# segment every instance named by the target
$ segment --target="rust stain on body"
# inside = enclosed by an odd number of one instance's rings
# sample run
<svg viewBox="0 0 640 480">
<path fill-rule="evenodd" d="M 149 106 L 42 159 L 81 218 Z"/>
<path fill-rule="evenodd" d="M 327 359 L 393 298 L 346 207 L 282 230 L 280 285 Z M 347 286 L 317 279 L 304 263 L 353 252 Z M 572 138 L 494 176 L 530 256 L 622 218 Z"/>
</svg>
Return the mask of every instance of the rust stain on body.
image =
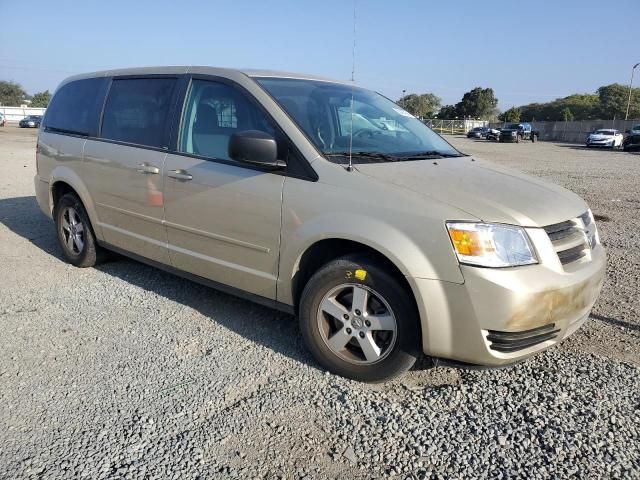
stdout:
<svg viewBox="0 0 640 480">
<path fill-rule="evenodd" d="M 552 289 L 530 295 L 525 298 L 517 308 L 507 322 L 507 329 L 512 330 L 523 330 L 530 329 L 553 323 L 557 323 L 569 319 L 575 319 L 589 308 L 597 296 L 604 278 L 586 280 L 576 285 L 559 289 Z"/>
</svg>

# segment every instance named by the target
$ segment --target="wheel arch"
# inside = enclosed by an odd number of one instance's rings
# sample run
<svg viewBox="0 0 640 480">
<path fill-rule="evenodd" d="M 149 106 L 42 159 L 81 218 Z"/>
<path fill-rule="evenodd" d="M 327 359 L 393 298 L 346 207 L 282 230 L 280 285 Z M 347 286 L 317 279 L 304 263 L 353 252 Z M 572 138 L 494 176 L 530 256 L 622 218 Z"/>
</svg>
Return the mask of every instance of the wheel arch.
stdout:
<svg viewBox="0 0 640 480">
<path fill-rule="evenodd" d="M 73 193 L 78 196 L 84 207 L 91 223 L 91 226 L 98 239 L 102 239 L 102 233 L 98 226 L 98 220 L 95 207 L 87 188 L 78 175 L 72 170 L 66 167 L 56 167 L 51 174 L 49 184 L 49 203 L 51 212 L 53 213 L 57 202 L 65 193 Z"/>
<path fill-rule="evenodd" d="M 295 269 L 291 277 L 291 296 L 296 314 L 303 289 L 311 277 L 317 270 L 331 261 L 343 256 L 358 254 L 370 259 L 394 277 L 410 296 L 414 303 L 415 311 L 419 315 L 420 310 L 417 304 L 416 292 L 399 266 L 391 259 L 376 248 L 361 242 L 344 238 L 326 238 L 314 242 L 300 254 L 296 262 Z M 422 333 L 422 320 L 418 318 L 419 328 Z"/>
</svg>

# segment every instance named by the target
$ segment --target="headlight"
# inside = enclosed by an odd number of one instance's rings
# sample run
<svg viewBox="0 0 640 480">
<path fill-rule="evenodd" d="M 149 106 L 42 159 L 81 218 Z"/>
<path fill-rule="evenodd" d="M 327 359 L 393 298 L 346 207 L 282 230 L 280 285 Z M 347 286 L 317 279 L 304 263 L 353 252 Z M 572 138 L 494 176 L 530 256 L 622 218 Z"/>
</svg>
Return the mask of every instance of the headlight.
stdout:
<svg viewBox="0 0 640 480">
<path fill-rule="evenodd" d="M 457 256 L 460 263 L 478 266 L 491 267 L 507 267 L 534 264 L 538 262 L 534 249 L 525 230 L 520 227 L 500 224 L 447 222 L 447 229 Z"/>
</svg>

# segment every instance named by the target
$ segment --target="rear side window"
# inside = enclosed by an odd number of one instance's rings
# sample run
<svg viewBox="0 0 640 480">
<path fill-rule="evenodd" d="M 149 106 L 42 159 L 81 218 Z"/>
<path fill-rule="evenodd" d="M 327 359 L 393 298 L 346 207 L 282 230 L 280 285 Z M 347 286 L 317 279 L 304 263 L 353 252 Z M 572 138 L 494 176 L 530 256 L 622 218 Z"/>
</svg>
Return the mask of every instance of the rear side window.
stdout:
<svg viewBox="0 0 640 480">
<path fill-rule="evenodd" d="M 145 78 L 143 79 L 117 79 L 113 80 L 105 106 L 103 117 L 101 133 L 102 138 L 135 144 L 156 147 L 164 147 L 165 129 L 168 120 L 172 96 L 177 80 L 173 78 Z"/>
<path fill-rule="evenodd" d="M 66 133 L 89 135 L 96 124 L 103 97 L 102 90 L 106 79 L 98 77 L 70 82 L 61 87 L 55 94 L 46 111 L 44 123 L 45 129 L 55 130 Z"/>
</svg>

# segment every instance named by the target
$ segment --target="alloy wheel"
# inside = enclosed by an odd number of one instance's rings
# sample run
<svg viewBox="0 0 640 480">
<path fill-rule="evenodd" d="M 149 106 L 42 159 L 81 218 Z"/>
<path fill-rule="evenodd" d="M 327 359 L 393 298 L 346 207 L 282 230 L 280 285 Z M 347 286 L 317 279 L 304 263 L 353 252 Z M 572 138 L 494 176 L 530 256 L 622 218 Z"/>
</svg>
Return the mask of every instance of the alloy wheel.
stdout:
<svg viewBox="0 0 640 480">
<path fill-rule="evenodd" d="M 77 211 L 72 207 L 65 207 L 62 213 L 61 229 L 65 245 L 69 253 L 76 255 L 80 255 L 84 248 L 85 238 L 85 229 L 81 219 Z"/>
<path fill-rule="evenodd" d="M 397 336 L 397 324 L 395 316 L 387 301 L 376 291 L 366 286 L 357 284 L 341 284 L 331 289 L 322 299 L 319 305 L 317 315 L 318 326 L 323 341 L 332 352 L 343 360 L 351 363 L 367 365 L 379 362 L 392 352 Z"/>
</svg>

